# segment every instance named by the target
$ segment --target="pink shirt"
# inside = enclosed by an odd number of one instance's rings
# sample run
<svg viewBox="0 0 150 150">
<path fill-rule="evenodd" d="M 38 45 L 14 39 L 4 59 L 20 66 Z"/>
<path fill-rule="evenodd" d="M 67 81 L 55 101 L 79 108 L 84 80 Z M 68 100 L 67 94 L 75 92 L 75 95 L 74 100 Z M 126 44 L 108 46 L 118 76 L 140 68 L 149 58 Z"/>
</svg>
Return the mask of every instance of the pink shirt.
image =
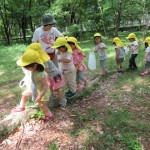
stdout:
<svg viewBox="0 0 150 150">
<path fill-rule="evenodd" d="M 77 68 L 80 71 L 86 70 L 87 68 L 83 61 L 84 60 L 84 56 L 83 53 L 79 50 L 76 49 L 72 52 L 73 62 L 75 66 L 81 63 L 81 65 Z M 81 62 L 82 62 L 82 63 Z"/>
</svg>

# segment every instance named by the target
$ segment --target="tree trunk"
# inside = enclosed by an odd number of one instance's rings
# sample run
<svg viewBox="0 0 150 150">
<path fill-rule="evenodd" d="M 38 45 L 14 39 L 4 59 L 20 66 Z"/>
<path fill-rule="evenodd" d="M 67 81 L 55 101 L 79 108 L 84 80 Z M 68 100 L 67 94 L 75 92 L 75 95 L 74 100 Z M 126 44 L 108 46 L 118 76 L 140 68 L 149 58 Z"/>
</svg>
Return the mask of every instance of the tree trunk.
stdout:
<svg viewBox="0 0 150 150">
<path fill-rule="evenodd" d="M 22 24 L 21 25 L 23 38 L 24 43 L 28 42 L 26 40 L 26 30 L 27 24 L 25 14 L 23 14 L 22 19 Z"/>
<path fill-rule="evenodd" d="M 16 113 L 12 113 L 10 114 L 5 118 L 1 121 L 0 122 L 0 135 L 1 137 L 6 136 L 6 135 L 11 133 L 22 123 L 24 123 L 28 121 L 29 120 L 32 113 L 37 112 L 37 110 L 35 109 L 28 109 L 25 111 Z"/>
<path fill-rule="evenodd" d="M 3 11 L 2 10 L 2 5 L 0 8 L 0 14 L 2 21 L 2 23 L 4 27 L 4 31 L 5 35 L 4 36 L 6 40 L 7 41 L 5 41 L 7 45 L 10 45 L 11 44 L 10 39 L 10 35 L 9 24 L 8 17 L 6 12 L 7 10 L 6 9 L 6 5 L 4 2 Z"/>
<path fill-rule="evenodd" d="M 118 33 L 120 25 L 121 20 L 122 6 L 122 0 L 118 0 L 119 5 L 118 10 L 116 17 L 115 24 L 115 29 L 114 36 L 117 37 L 118 35 Z"/>
</svg>

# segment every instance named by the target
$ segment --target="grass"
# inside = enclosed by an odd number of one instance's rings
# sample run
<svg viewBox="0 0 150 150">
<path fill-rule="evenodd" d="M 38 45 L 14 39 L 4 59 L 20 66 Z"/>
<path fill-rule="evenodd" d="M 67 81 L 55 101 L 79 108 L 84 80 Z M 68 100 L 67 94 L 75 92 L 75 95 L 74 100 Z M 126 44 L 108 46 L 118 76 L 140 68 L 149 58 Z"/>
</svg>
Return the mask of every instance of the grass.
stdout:
<svg viewBox="0 0 150 150">
<path fill-rule="evenodd" d="M 78 111 L 74 111 L 75 119 L 74 127 L 67 133 L 74 137 L 80 136 L 85 133 L 89 135 L 86 141 L 85 141 L 83 150 L 88 150 L 92 147 L 96 150 L 144 150 L 142 140 L 146 141 L 149 137 L 148 133 L 150 132 L 149 122 L 148 118 L 150 117 L 149 108 L 150 105 L 149 100 L 150 77 L 145 77 L 143 78 L 139 77 L 139 72 L 143 70 L 144 66 L 144 62 L 143 61 L 145 49 L 142 43 L 140 46 L 139 54 L 136 60 L 138 67 L 138 71 L 130 72 L 125 72 L 123 75 L 119 76 L 111 88 L 106 91 L 107 95 L 113 98 L 114 101 L 113 104 L 108 107 L 101 109 L 95 108 L 95 106 L 91 106 L 91 108 L 86 108 L 84 114 Z M 16 103 L 18 103 L 18 99 L 20 99 L 21 93 L 21 89 L 17 86 L 23 75 L 21 68 L 16 66 L 16 60 L 21 56 L 22 52 L 26 49 L 26 45 L 12 45 L 14 46 L 7 47 L 1 46 L 0 57 L 0 86 L 4 87 L 5 84 L 8 91 L 5 94 L 4 90 L 0 90 L 0 98 L 5 98 L 7 95 L 12 93 L 16 99 Z M 112 45 L 112 39 L 105 38 L 104 41 L 108 47 L 107 54 L 108 52 L 108 59 L 107 64 L 110 74 L 106 77 L 100 79 L 100 83 L 98 83 L 93 87 L 89 88 L 86 92 L 80 95 L 79 100 L 86 96 L 90 96 L 93 91 L 95 91 L 97 86 L 103 84 L 102 80 L 107 80 L 107 77 L 117 70 L 115 60 L 114 62 L 115 54 L 114 48 Z M 89 52 L 93 47 L 93 40 L 88 40 L 90 41 L 85 41 L 80 44 L 87 56 L 86 63 L 88 62 L 88 58 Z M 96 74 L 100 72 L 98 57 L 96 53 L 97 61 L 97 69 L 91 72 L 92 74 Z M 129 42 L 124 38 L 129 34 L 125 32 L 120 34 L 126 46 Z M 123 64 L 123 68 L 128 68 L 128 59 L 130 54 L 127 54 L 125 62 Z M 54 142 L 49 149 L 58 149 L 57 145 Z M 92 128 L 92 125 L 96 125 L 101 127 L 101 131 L 96 130 L 96 128 Z M 137 32 L 137 36 L 141 38 L 142 32 Z M 15 83 L 12 87 L 10 83 Z M 40 112 L 39 116 L 42 114 Z M 142 41 L 142 39 L 139 40 Z"/>
</svg>

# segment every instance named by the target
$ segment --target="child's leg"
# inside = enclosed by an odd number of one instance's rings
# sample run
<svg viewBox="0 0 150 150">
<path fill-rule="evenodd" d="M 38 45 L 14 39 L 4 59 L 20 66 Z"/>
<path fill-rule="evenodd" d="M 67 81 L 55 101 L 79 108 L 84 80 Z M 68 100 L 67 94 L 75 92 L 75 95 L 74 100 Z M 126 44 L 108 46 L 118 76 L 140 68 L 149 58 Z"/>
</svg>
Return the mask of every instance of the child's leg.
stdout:
<svg viewBox="0 0 150 150">
<path fill-rule="evenodd" d="M 80 91 L 81 90 L 80 79 L 80 74 L 79 76 L 80 72 L 79 74 L 80 71 L 77 70 L 76 73 L 76 81 L 77 87 L 77 91 Z"/>
<path fill-rule="evenodd" d="M 76 81 L 76 70 L 74 69 L 71 70 L 67 72 L 69 73 L 65 74 L 66 75 L 67 83 L 68 81 L 69 90 L 70 92 L 65 96 L 69 99 L 73 98 L 76 94 L 76 90 L 77 86 Z"/>
<path fill-rule="evenodd" d="M 65 83 L 67 83 L 67 88 L 68 86 L 69 91 L 74 92 L 72 93 L 76 92 L 76 86 L 77 88 L 76 81 L 76 70 L 74 69 L 70 70 L 67 70 L 64 74 Z"/>
<path fill-rule="evenodd" d="M 133 63 L 133 69 L 137 69 L 137 64 L 136 66 L 135 60 L 138 54 L 133 54 L 133 60 L 132 65 Z"/>
<path fill-rule="evenodd" d="M 52 117 L 52 113 L 46 105 L 45 102 L 38 102 L 38 106 L 39 106 L 42 111 L 43 109 L 43 111 L 45 115 L 45 116 L 50 117 Z"/>
<path fill-rule="evenodd" d="M 21 108 L 25 108 L 28 98 L 28 96 L 22 96 L 19 107 Z"/>
<path fill-rule="evenodd" d="M 64 97 L 64 95 L 61 88 L 57 89 L 53 92 L 56 93 L 59 99 L 63 99 Z"/>
<path fill-rule="evenodd" d="M 79 74 L 79 79 L 84 82 L 84 84 L 85 88 L 88 84 L 87 80 L 85 76 L 85 71 L 83 70 L 84 71 L 79 71 L 78 76 Z"/>
<path fill-rule="evenodd" d="M 61 88 L 58 89 L 54 91 L 56 92 L 59 99 L 59 103 L 62 107 L 66 107 L 67 101 L 63 93 Z"/>
<path fill-rule="evenodd" d="M 100 60 L 100 64 L 102 68 L 102 73 L 99 74 L 101 75 L 105 75 L 108 71 L 106 67 L 106 59 L 104 60 Z"/>
<path fill-rule="evenodd" d="M 22 93 L 22 97 L 20 103 L 18 107 L 12 109 L 12 112 L 20 112 L 25 110 L 25 108 L 28 98 L 31 94 L 31 93 L 28 89 L 26 90 Z"/>
</svg>

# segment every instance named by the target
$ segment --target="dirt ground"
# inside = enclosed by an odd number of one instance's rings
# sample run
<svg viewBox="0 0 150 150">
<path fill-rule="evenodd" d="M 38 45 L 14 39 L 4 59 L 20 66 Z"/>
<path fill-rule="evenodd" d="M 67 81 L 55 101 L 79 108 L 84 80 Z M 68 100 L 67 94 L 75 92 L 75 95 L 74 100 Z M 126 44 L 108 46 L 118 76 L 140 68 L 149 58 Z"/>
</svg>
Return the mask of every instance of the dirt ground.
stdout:
<svg viewBox="0 0 150 150">
<path fill-rule="evenodd" d="M 73 130 L 74 126 L 76 120 L 75 119 L 74 111 L 82 113 L 80 114 L 82 115 L 86 115 L 85 113 L 87 108 L 104 109 L 113 105 L 115 105 L 112 107 L 119 107 L 114 101 L 110 95 L 106 95 L 107 90 L 111 89 L 114 83 L 117 78 L 117 75 L 113 75 L 109 77 L 109 80 L 102 81 L 103 85 L 98 86 L 97 88 L 90 97 L 85 98 L 81 100 L 80 99 L 76 100 L 73 104 L 69 105 L 63 110 L 59 108 L 54 112 L 54 118 L 51 122 L 45 123 L 43 123 L 37 120 L 32 119 L 28 122 L 26 124 L 22 124 L 21 126 L 16 129 L 15 133 L 10 135 L 0 143 L 0 150 L 47 150 L 50 146 L 51 144 L 56 143 L 59 149 L 60 150 L 78 150 L 83 148 L 84 146 L 84 142 L 87 140 L 88 136 L 86 131 L 85 131 L 81 134 L 76 136 L 72 136 L 69 134 L 70 130 Z M 10 111 L 10 107 L 9 108 L 7 103 L 5 103 L 1 102 L 1 108 L 4 108 L 0 111 L 3 112 Z M 145 148 L 145 150 L 148 150 L 150 147 L 150 142 L 146 141 L 142 141 L 142 138 L 141 141 Z M 93 121 L 92 125 L 91 123 L 91 128 L 95 128 L 96 129 L 101 130 L 101 127 L 99 126 Z M 12 100 L 11 98 L 7 100 L 10 106 L 10 102 Z M 94 150 L 93 146 L 88 150 Z M 128 105 L 128 103 L 125 104 Z"/>
</svg>

